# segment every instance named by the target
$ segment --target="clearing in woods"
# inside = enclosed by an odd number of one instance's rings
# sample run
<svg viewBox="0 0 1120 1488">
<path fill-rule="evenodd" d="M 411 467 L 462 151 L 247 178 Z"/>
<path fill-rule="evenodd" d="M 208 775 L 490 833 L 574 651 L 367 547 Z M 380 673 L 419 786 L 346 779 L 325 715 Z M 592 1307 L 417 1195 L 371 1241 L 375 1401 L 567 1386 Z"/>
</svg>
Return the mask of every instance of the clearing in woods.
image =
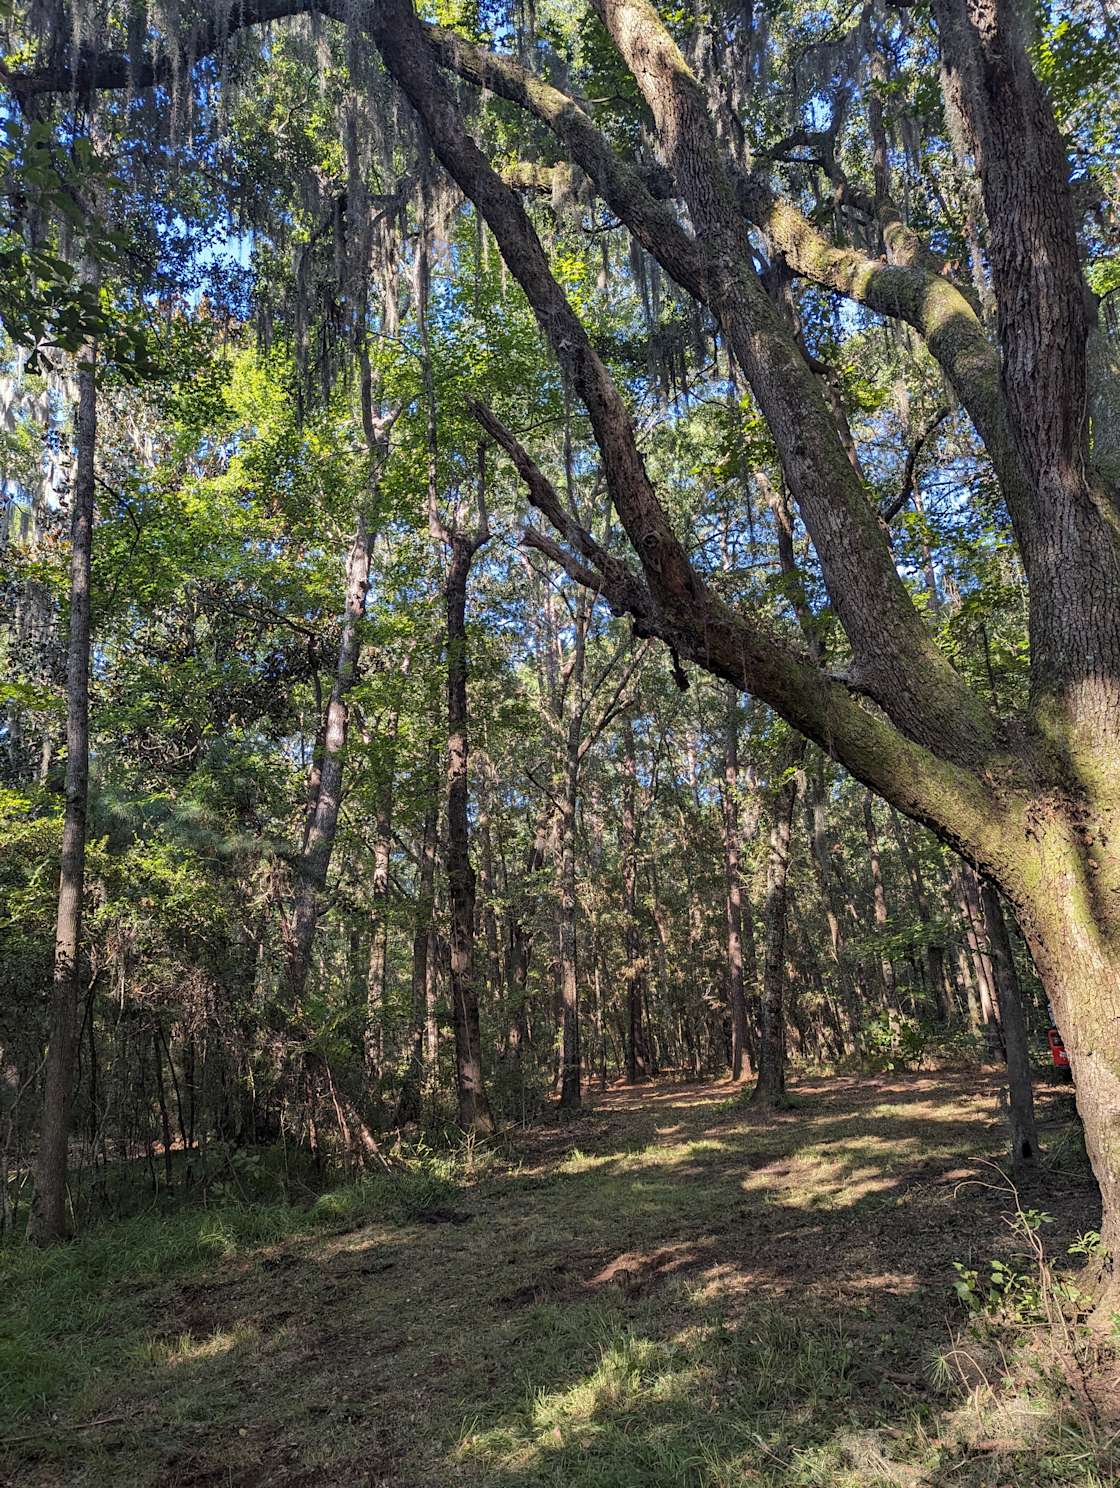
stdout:
<svg viewBox="0 0 1120 1488">
<path fill-rule="evenodd" d="M 611 1088 L 579 1121 L 522 1132 L 459 1188 L 415 1189 L 403 1209 L 376 1195 L 390 1180 L 324 1198 L 309 1209 L 235 1207 L 105 1226 L 74 1245 L 39 1254 L 16 1248 L 0 1254 L 5 1317 L 0 1344 L 0 1481 L 25 1488 L 53 1485 L 237 1485 L 556 1488 L 748 1488 L 1101 1484 L 1111 1481 L 1108 1409 L 1076 1410 L 1043 1378 L 1024 1391 L 1003 1381 L 999 1348 L 972 1344 L 940 1366 L 965 1317 L 953 1294 L 954 1260 L 980 1267 L 1024 1250 L 1006 1222 L 1014 1203 L 992 1166 L 1004 1147 L 994 1079 L 939 1074 L 801 1081 L 792 1111 L 760 1114 L 731 1100 L 727 1083 Z M 1041 1233 L 1055 1258 L 1096 1221 L 1094 1185 L 1081 1168 L 1030 1179 L 1021 1200 L 1055 1216 Z M 1050 1091 L 1039 1108 L 1052 1146 L 1069 1097 Z M 1001 1390 L 998 1410 L 987 1400 L 987 1383 Z"/>
</svg>

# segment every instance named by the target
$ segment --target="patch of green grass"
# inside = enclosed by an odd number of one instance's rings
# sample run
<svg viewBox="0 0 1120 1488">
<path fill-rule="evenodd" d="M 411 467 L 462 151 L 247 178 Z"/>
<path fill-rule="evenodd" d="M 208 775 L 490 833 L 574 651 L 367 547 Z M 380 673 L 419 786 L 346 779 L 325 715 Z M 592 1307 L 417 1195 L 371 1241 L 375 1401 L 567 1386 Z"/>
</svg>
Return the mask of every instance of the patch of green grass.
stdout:
<svg viewBox="0 0 1120 1488">
<path fill-rule="evenodd" d="M 843 1315 L 816 1317 L 756 1300 L 729 1322 L 721 1309 L 680 1285 L 628 1313 L 612 1302 L 534 1309 L 519 1328 L 514 1356 L 528 1366 L 510 1389 L 467 1418 L 450 1456 L 452 1481 L 487 1488 L 790 1488 L 992 1488 L 1012 1482 L 1033 1488 L 1099 1488 L 1110 1479 L 1100 1468 L 1103 1435 L 1095 1436 L 1068 1408 L 1060 1391 L 1040 1388 L 1030 1399 L 1032 1431 L 1024 1436 L 1023 1415 L 1009 1416 L 1006 1403 L 973 1400 L 946 1417 L 947 1394 L 905 1395 L 867 1364 L 864 1344 Z"/>
<path fill-rule="evenodd" d="M 606 1305 L 584 1314 L 580 1353 L 588 1362 L 561 1386 L 525 1389 L 520 1399 L 490 1419 L 481 1416 L 467 1423 L 454 1455 L 473 1482 L 524 1488 L 564 1484 L 574 1488 L 647 1488 L 651 1485 L 698 1485 L 813 1482 L 840 1484 L 838 1451 L 828 1449 L 838 1409 L 842 1413 L 853 1399 L 853 1345 L 840 1320 L 808 1322 L 761 1305 L 730 1326 L 713 1305 L 698 1306 L 680 1286 L 664 1305 L 645 1306 L 640 1318 L 627 1318 Z M 531 1325 L 545 1340 L 554 1330 L 554 1309 L 541 1309 Z M 808 1474 L 812 1458 L 824 1476 Z"/>
<path fill-rule="evenodd" d="M 46 1411 L 64 1396 L 76 1404 L 144 1350 L 153 1304 L 170 1283 L 195 1276 L 208 1276 L 235 1261 L 303 1236 L 336 1233 L 374 1222 L 407 1223 L 451 1203 L 461 1192 L 449 1165 L 412 1160 L 396 1171 L 376 1174 L 323 1193 L 306 1209 L 282 1203 L 225 1203 L 219 1207 L 144 1215 L 98 1225 L 71 1243 L 41 1250 L 11 1239 L 0 1248 L 0 1437 L 33 1413 Z"/>
<path fill-rule="evenodd" d="M 30 1443 L 0 1444 L 0 1465 L 28 1488 L 159 1488 L 167 1482 L 328 1482 L 339 1488 L 382 1482 L 429 1488 L 999 1488 L 1098 1488 L 1102 1449 L 1050 1382 L 1022 1388 L 1032 1413 L 1032 1455 L 975 1446 L 978 1435 L 1000 1440 L 1012 1430 L 958 1379 L 931 1370 L 956 1311 L 951 1260 L 1007 1229 L 988 1189 L 943 1180 L 999 1148 L 987 1103 L 964 1085 L 888 1083 L 831 1091 L 814 1085 L 796 1116 L 773 1120 L 660 1086 L 606 1104 L 567 1135 L 550 1124 L 519 1154 L 498 1144 L 419 1145 L 392 1154 L 397 1168 L 310 1198 L 309 1206 L 231 1204 L 108 1225 L 57 1251 L 0 1250 L 0 1434 Z M 1077 1234 L 1093 1222 L 1061 1212 Z"/>
<path fill-rule="evenodd" d="M 144 1291 L 172 1277 L 217 1266 L 243 1249 L 284 1239 L 296 1211 L 274 1208 L 230 1208 L 155 1219 L 141 1217 L 102 1226 L 71 1244 L 40 1251 L 12 1241 L 0 1249 L 0 1294 L 4 1299 L 0 1324 L 0 1423 L 5 1432 L 29 1413 L 49 1407 L 62 1394 L 77 1394 L 124 1362 L 134 1349 L 145 1318 Z"/>
</svg>

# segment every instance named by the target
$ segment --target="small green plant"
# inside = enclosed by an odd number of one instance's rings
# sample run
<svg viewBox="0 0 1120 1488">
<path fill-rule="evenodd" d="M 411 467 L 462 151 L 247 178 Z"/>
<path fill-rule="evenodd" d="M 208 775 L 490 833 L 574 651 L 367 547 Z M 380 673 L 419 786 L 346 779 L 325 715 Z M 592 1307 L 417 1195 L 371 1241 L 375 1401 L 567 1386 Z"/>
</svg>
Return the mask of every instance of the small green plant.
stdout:
<svg viewBox="0 0 1120 1488">
<path fill-rule="evenodd" d="M 223 1204 L 244 1202 L 259 1188 L 263 1169 L 262 1159 L 259 1151 L 233 1148 L 223 1153 L 225 1166 L 222 1176 L 214 1179 L 208 1185 L 209 1195 L 216 1201 Z"/>
<path fill-rule="evenodd" d="M 930 1027 L 917 1019 L 892 1010 L 881 1013 L 864 1032 L 865 1057 L 874 1069 L 890 1072 L 920 1069 L 930 1041 Z"/>
<path fill-rule="evenodd" d="M 1093 1258 L 1099 1257 L 1105 1254 L 1100 1232 L 1096 1230 L 1088 1230 L 1076 1238 L 1068 1247 L 1068 1254 Z"/>
<path fill-rule="evenodd" d="M 958 1276 L 953 1288 L 963 1304 L 971 1314 L 994 1320 L 1023 1324 L 1039 1321 L 1045 1314 L 1039 1278 L 1015 1269 L 994 1257 L 988 1264 L 988 1275 L 982 1282 L 979 1271 L 958 1262 L 953 1263 Z"/>
<path fill-rule="evenodd" d="M 1072 1279 L 1055 1274 L 1040 1238 L 1041 1228 L 1054 1222 L 1054 1217 L 1045 1211 L 1020 1206 L 1015 1186 L 1008 1184 L 1016 1202 L 1016 1213 L 1006 1221 L 1012 1232 L 1026 1240 L 1033 1263 L 1030 1269 L 1022 1270 L 997 1257 L 987 1262 L 987 1275 L 981 1280 L 980 1270 L 960 1262 L 952 1263 L 957 1275 L 954 1290 L 962 1304 L 974 1317 L 1012 1325 L 1032 1325 L 1045 1322 L 1053 1324 L 1058 1319 L 1085 1311 L 1091 1301 Z M 1100 1234 L 1095 1231 L 1087 1231 L 1068 1248 L 1069 1255 L 1100 1255 Z"/>
</svg>

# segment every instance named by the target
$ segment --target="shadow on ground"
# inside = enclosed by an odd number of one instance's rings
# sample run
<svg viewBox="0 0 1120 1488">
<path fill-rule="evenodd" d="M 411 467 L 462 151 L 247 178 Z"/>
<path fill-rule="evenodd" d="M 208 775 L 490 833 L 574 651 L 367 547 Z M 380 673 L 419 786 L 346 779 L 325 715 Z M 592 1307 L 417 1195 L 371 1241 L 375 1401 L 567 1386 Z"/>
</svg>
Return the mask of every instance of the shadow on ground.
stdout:
<svg viewBox="0 0 1120 1488">
<path fill-rule="evenodd" d="M 1041 1377 L 1027 1394 L 1009 1393 L 995 1434 L 977 1435 L 979 1397 L 1007 1366 L 980 1343 L 942 1362 L 963 1317 L 953 1294 L 954 1264 L 1015 1257 L 1011 1196 L 994 1162 L 1003 1148 L 995 1082 L 973 1074 L 803 1081 L 790 1112 L 754 1112 L 724 1083 L 607 1090 L 581 1120 L 525 1133 L 513 1160 L 428 1223 L 370 1224 L 243 1249 L 202 1274 L 135 1283 L 141 1326 L 123 1337 L 113 1363 L 20 1424 L 0 1453 L 0 1481 L 42 1488 L 48 1485 L 380 1485 L 409 1488 L 454 1484 L 515 1488 L 748 1488 L 1080 1484 L 1107 1482 L 1109 1424 L 1088 1436 L 1065 1391 Z M 1095 1221 L 1095 1189 L 1086 1174 L 1042 1174 L 1022 1186 L 1022 1202 L 1053 1214 L 1044 1238 L 1056 1256 Z M 101 1299 L 110 1330 L 115 1293 Z M 57 1346 L 83 1348 L 84 1331 Z"/>
</svg>

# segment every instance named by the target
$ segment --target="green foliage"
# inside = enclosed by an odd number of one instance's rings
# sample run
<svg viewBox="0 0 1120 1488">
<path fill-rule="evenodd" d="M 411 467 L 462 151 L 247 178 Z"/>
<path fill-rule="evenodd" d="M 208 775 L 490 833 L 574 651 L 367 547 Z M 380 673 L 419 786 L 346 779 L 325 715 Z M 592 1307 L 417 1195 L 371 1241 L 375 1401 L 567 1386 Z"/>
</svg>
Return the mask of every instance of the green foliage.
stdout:
<svg viewBox="0 0 1120 1488">
<path fill-rule="evenodd" d="M 1103 97 L 1120 77 L 1120 59 L 1116 52 L 1114 38 L 1089 16 L 1067 13 L 1047 17 L 1033 50 L 1033 61 L 1039 77 L 1046 85 L 1061 121 L 1082 110 L 1091 99 Z"/>
<path fill-rule="evenodd" d="M 883 1070 L 897 1070 L 920 1069 L 935 1031 L 931 1024 L 894 1011 L 881 1013 L 867 1023 L 863 1031 L 865 1057 L 871 1068 Z"/>
<path fill-rule="evenodd" d="M 1042 1293 L 1037 1276 L 1014 1269 L 999 1259 L 991 1259 L 986 1277 L 981 1279 L 979 1272 L 958 1262 L 953 1263 L 959 1279 L 953 1284 L 957 1297 L 970 1313 L 991 1319 L 1019 1324 L 1028 1324 L 1042 1320 L 1045 1315 Z"/>
<path fill-rule="evenodd" d="M 41 214 L 56 214 L 67 224 L 67 236 L 82 261 L 82 269 L 51 245 L 28 246 L 9 194 L 0 217 L 0 324 L 12 341 L 28 350 L 28 370 L 37 371 L 44 351 L 76 352 L 90 340 L 99 341 L 101 359 L 128 381 L 141 382 L 160 373 L 141 306 L 120 294 L 129 276 L 129 234 L 109 225 L 90 206 L 123 186 L 84 138 L 75 139 L 70 150 L 64 149 L 47 121 L 37 117 L 28 123 L 10 114 L 0 124 L 0 175 L 20 183 L 20 192 L 33 198 Z"/>
<path fill-rule="evenodd" d="M 957 1274 L 954 1290 L 959 1300 L 972 1316 L 995 1324 L 1025 1327 L 1040 1323 L 1053 1323 L 1056 1311 L 1076 1316 L 1085 1312 L 1092 1301 L 1072 1277 L 1054 1274 L 1037 1237 L 1042 1227 L 1054 1224 L 1054 1216 L 1036 1209 L 1020 1207 L 1009 1223 L 1012 1234 L 1028 1241 L 1032 1265 L 1024 1270 L 1001 1258 L 992 1258 L 987 1264 L 986 1274 L 959 1261 L 952 1264 Z M 1101 1254 L 1099 1232 L 1087 1231 L 1067 1246 L 1070 1256 L 1091 1258 Z"/>
</svg>

